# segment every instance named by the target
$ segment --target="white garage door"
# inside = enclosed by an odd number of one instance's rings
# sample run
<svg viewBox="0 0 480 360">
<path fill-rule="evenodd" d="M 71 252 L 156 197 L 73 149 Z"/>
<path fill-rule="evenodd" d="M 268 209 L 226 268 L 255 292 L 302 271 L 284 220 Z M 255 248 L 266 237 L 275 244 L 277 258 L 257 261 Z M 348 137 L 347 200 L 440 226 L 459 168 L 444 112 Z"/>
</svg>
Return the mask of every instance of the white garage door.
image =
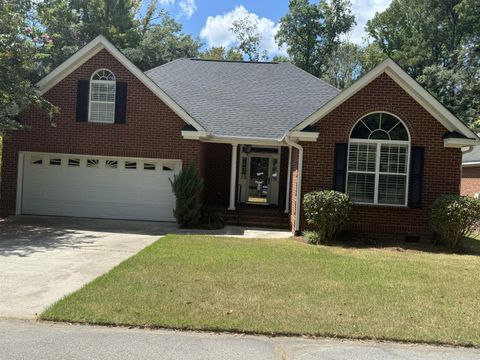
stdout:
<svg viewBox="0 0 480 360">
<path fill-rule="evenodd" d="M 171 189 L 169 179 L 181 169 L 181 160 L 171 160 L 104 157 L 31 153 L 24 153 L 24 160 L 21 199 L 21 214 L 50 215 L 162 221 L 174 221 L 173 212 L 175 204 L 175 197 Z"/>
</svg>

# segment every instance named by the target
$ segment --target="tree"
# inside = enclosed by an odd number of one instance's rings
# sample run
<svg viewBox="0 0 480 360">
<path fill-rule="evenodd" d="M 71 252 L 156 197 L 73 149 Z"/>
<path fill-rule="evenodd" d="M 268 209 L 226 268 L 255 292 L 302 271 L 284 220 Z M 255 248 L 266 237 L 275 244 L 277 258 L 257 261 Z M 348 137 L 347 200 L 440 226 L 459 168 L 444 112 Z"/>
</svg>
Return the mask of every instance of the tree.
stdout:
<svg viewBox="0 0 480 360">
<path fill-rule="evenodd" d="M 38 2 L 37 9 L 39 19 L 46 32 L 50 34 L 57 45 L 52 53 L 50 67 L 54 68 L 69 57 L 80 48 L 100 34 L 104 35 L 117 47 L 123 49 L 137 46 L 141 39 L 144 28 L 151 21 L 153 14 L 152 2 L 144 16 L 139 16 L 139 11 L 142 1 L 136 0 L 46 0 Z"/>
<path fill-rule="evenodd" d="M 272 62 L 289 62 L 291 61 L 289 57 L 282 55 L 276 55 L 272 58 Z"/>
<path fill-rule="evenodd" d="M 123 51 L 130 60 L 143 70 L 149 69 L 180 57 L 196 57 L 201 45 L 200 41 L 189 35 L 182 33 L 182 26 L 178 23 L 164 10 L 156 11 L 156 0 L 150 0 L 145 13 L 141 16 L 139 11 L 142 7 L 142 0 L 45 0 L 38 3 L 37 9 L 39 18 L 42 25 L 55 41 L 56 47 L 52 49 L 50 61 L 45 65 L 51 69 L 55 67 L 68 58 L 79 49 L 100 34 L 104 35 L 117 47 Z"/>
<path fill-rule="evenodd" d="M 12 1 L 0 0 L 0 122 L 0 134 L 4 134 L 9 131 L 24 127 L 18 120 L 19 113 L 30 107 L 35 106 L 44 110 L 52 117 L 57 109 L 38 94 L 34 85 L 39 71 L 39 61 L 45 58 L 45 49 L 51 47 L 52 43 L 48 34 L 42 32 L 38 29 L 31 26 L 35 21 L 32 17 L 32 2 L 28 0 L 18 0 Z"/>
<path fill-rule="evenodd" d="M 377 13 L 373 19 L 368 22 L 366 28 L 376 47 L 399 63 L 407 72 L 425 87 L 453 112 L 466 123 L 470 124 L 480 117 L 480 106 L 479 102 L 480 92 L 479 84 L 480 76 L 480 11 L 477 0 L 393 0 L 390 6 L 383 13 Z"/>
<path fill-rule="evenodd" d="M 242 54 L 238 49 L 232 48 L 227 49 L 221 46 L 217 47 L 212 47 L 206 50 L 200 54 L 200 58 L 204 59 L 217 60 L 241 61 L 243 60 Z"/>
<path fill-rule="evenodd" d="M 238 43 L 238 48 L 244 55 L 248 57 L 249 61 L 254 61 L 267 60 L 268 56 L 266 50 L 261 51 L 260 43 L 262 39 L 260 34 L 258 30 L 258 20 L 250 15 L 245 17 L 234 21 L 230 30 L 236 35 Z"/>
<path fill-rule="evenodd" d="M 324 73 L 324 78 L 325 80 L 339 89 L 344 89 L 350 86 L 362 73 L 362 65 L 361 61 L 362 55 L 362 48 L 354 43 L 348 42 L 343 42 L 334 50 L 330 58 L 327 59 L 326 71 Z"/>
<path fill-rule="evenodd" d="M 325 0 L 320 0 L 318 4 L 312 4 L 307 0 L 290 0 L 288 13 L 281 18 L 279 32 L 275 35 L 279 46 L 287 44 L 287 51 L 294 64 L 314 75 L 320 77 L 325 73 L 329 59 L 331 59 L 336 49 L 339 45 L 341 41 L 340 36 L 350 31 L 355 23 L 354 17 L 351 13 L 350 8 L 350 2 L 347 0 L 332 0 L 328 2 Z"/>
<path fill-rule="evenodd" d="M 150 26 L 146 29 L 142 38 L 138 46 L 131 48 L 123 49 L 126 56 L 142 70 L 147 70 L 179 58 L 186 58 L 197 57 L 199 53 L 199 49 L 202 45 L 200 41 L 189 35 L 183 33 L 181 24 L 177 23 L 167 12 L 162 10 L 158 16 L 159 22 Z"/>
</svg>

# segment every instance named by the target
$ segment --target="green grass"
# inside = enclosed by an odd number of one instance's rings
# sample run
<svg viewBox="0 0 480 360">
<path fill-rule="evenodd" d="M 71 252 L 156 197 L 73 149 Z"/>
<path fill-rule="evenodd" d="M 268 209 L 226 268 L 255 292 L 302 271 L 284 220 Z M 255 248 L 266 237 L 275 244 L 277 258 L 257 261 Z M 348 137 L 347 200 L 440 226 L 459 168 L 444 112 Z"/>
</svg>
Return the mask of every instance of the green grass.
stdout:
<svg viewBox="0 0 480 360">
<path fill-rule="evenodd" d="M 47 320 L 123 325 L 278 334 L 299 334 L 469 345 L 480 346 L 480 256 L 426 252 L 394 248 L 352 248 L 313 246 L 293 240 L 259 240 L 197 236 L 182 236 L 168 235 L 78 291 L 56 303 L 42 314 L 41 318 Z M 478 250 L 480 241 L 472 238 L 469 244 Z"/>
</svg>

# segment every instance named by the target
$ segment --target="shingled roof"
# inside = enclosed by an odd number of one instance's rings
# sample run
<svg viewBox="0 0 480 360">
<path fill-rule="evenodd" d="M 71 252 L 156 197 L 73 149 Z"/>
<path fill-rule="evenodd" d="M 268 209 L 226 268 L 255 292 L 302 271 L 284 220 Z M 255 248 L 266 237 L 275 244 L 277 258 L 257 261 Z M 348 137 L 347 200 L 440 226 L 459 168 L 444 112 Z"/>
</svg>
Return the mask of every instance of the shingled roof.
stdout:
<svg viewBox="0 0 480 360">
<path fill-rule="evenodd" d="M 212 135 L 222 137 L 249 137 L 267 139 L 279 139 L 338 94 L 339 90 L 289 63 L 223 61 L 192 59 L 179 59 L 150 70 L 145 73 L 151 79 L 180 106 Z"/>
<path fill-rule="evenodd" d="M 480 164 L 480 145 L 476 146 L 474 146 L 473 150 L 463 155 L 463 157 L 462 161 L 463 165 L 476 164 L 476 163 Z M 476 135 L 480 137 L 480 133 L 479 133 Z"/>
</svg>

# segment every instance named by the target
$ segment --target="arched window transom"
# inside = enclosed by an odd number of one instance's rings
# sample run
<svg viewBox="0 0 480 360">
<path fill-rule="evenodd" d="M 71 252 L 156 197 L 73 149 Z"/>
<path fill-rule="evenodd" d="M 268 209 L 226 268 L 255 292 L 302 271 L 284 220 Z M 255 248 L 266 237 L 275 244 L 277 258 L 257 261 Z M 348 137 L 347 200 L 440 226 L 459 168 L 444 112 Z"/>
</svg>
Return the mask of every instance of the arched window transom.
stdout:
<svg viewBox="0 0 480 360">
<path fill-rule="evenodd" d="M 360 203 L 403 206 L 407 206 L 407 199 L 410 144 L 410 138 L 407 128 L 401 120 L 390 114 L 381 112 L 365 115 L 356 123 L 352 130 L 349 142 L 347 174 L 347 192 L 354 202 Z"/>
<path fill-rule="evenodd" d="M 98 69 L 92 76 L 90 82 L 90 102 L 89 121 L 93 122 L 110 123 L 114 123 L 115 111 L 116 81 L 115 75 L 109 69 Z"/>
</svg>

